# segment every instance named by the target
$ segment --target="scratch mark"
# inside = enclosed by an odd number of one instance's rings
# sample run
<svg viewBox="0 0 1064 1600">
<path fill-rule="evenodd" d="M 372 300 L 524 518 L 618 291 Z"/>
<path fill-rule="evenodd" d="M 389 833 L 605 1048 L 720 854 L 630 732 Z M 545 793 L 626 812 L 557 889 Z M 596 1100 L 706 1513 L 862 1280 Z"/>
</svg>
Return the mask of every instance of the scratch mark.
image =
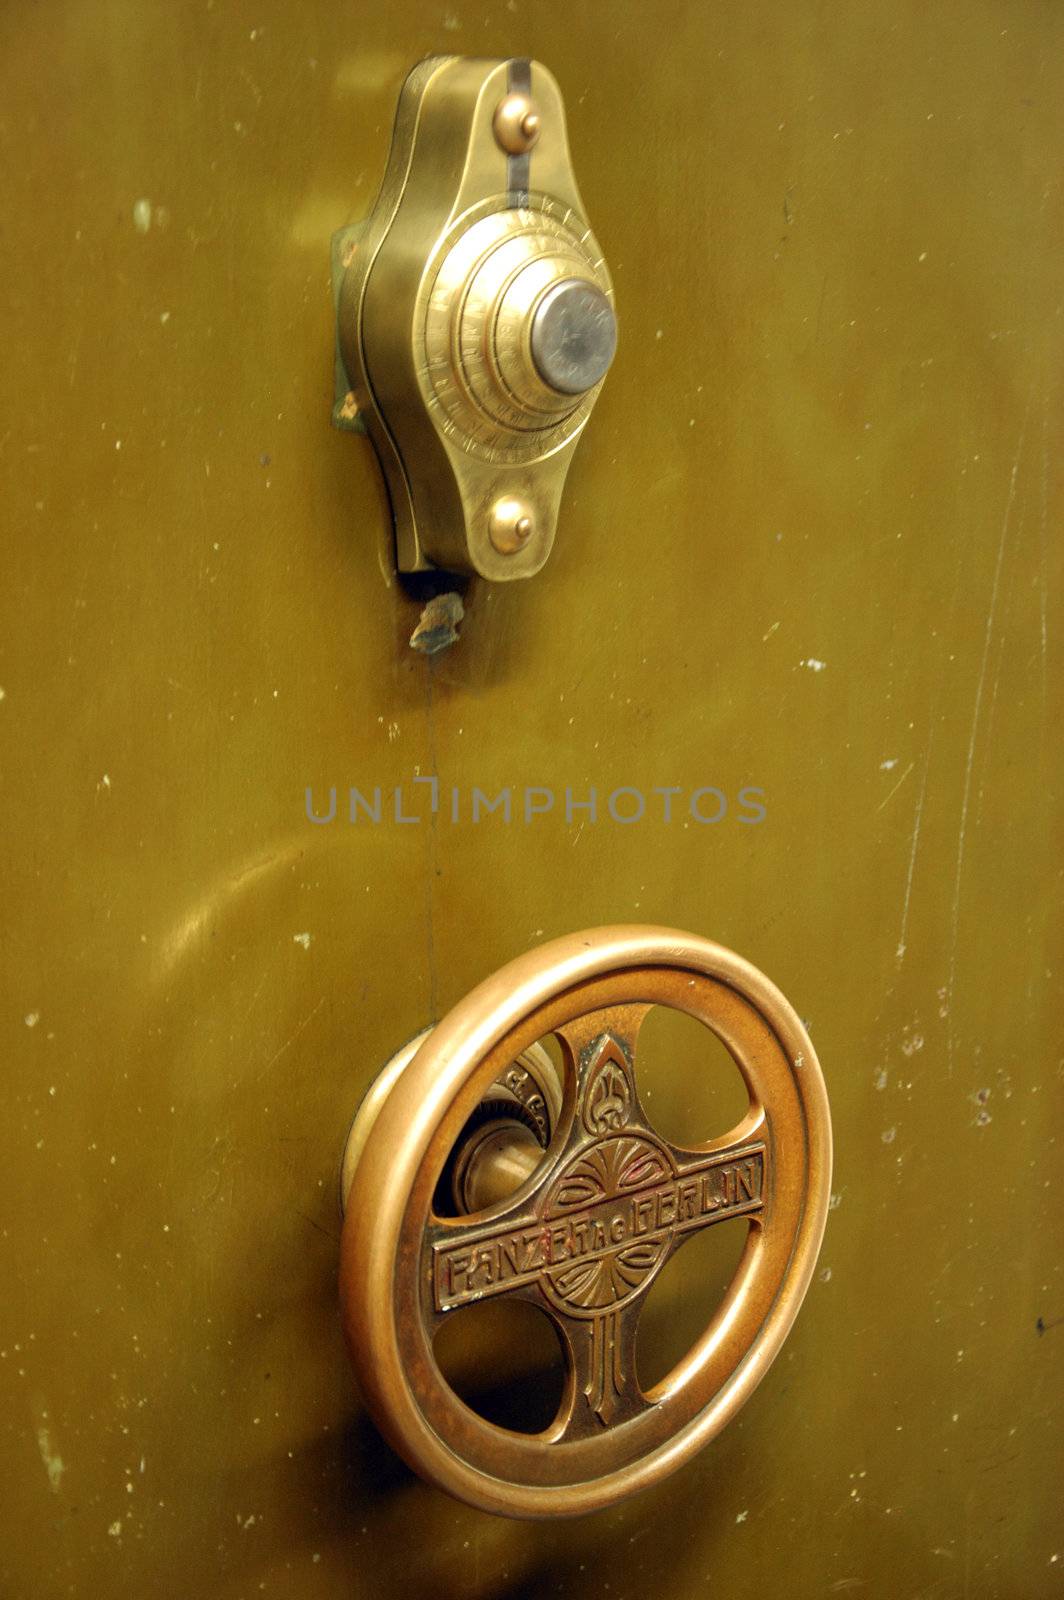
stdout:
<svg viewBox="0 0 1064 1600">
<path fill-rule="evenodd" d="M 339 1243 L 339 1234 L 325 1227 L 308 1214 L 297 1209 L 296 1214 L 312 1228 L 326 1237 L 335 1243 Z"/>
<path fill-rule="evenodd" d="M 909 863 L 906 882 L 898 944 L 896 948 L 896 959 L 900 966 L 904 958 L 907 947 L 907 930 L 915 865 L 918 848 L 931 754 L 934 742 L 934 729 L 932 725 L 920 789 L 916 805 Z"/>
<path fill-rule="evenodd" d="M 317 1003 L 303 1020 L 298 1025 L 290 1036 L 278 1049 L 266 1064 L 258 1076 L 264 1076 L 304 1031 L 324 1004 L 326 996 L 322 995 Z"/>
<path fill-rule="evenodd" d="M 1002 594 L 1002 625 L 1000 631 L 986 717 L 983 744 L 985 752 L 979 781 L 975 818 L 976 826 L 981 826 L 987 773 L 995 751 L 994 730 L 998 693 L 1007 643 L 1010 631 L 1009 625 L 1016 573 L 1016 562 L 1011 562 L 1008 568 L 1007 584 Z M 1021 528 L 1026 520 L 1027 491 L 1025 485 L 1019 505 L 1019 521 Z"/>
<path fill-rule="evenodd" d="M 73 389 L 75 382 L 83 325 L 79 322 L 76 336 L 72 343 L 69 366 L 69 387 Z"/>
<path fill-rule="evenodd" d="M 885 797 L 876 808 L 876 812 L 881 811 L 886 805 L 912 772 L 915 766 L 915 762 L 911 762 L 899 778 Z"/>
<path fill-rule="evenodd" d="M 267 981 L 268 974 L 264 972 L 257 988 L 244 1014 L 246 1020 L 255 1006 Z"/>
<path fill-rule="evenodd" d="M 1043 394 L 1041 457 L 1040 511 L 1040 582 L 1039 586 L 1040 608 L 1041 676 L 1042 723 L 1043 727 L 1047 692 L 1047 657 L 1048 641 L 1047 618 L 1048 596 L 1047 561 L 1048 489 L 1048 394 Z"/>
<path fill-rule="evenodd" d="M 959 826 L 951 916 L 951 940 L 947 992 L 949 1015 L 947 1042 L 947 1077 L 952 1076 L 955 1039 L 953 998 L 955 987 L 960 907 L 968 815 L 971 793 L 975 746 L 981 717 L 988 662 L 995 621 L 1003 560 L 1015 501 L 1019 465 L 1022 457 L 1028 418 L 1025 414 L 1011 471 L 987 614 L 981 661 L 973 706 L 965 770 Z"/>
</svg>

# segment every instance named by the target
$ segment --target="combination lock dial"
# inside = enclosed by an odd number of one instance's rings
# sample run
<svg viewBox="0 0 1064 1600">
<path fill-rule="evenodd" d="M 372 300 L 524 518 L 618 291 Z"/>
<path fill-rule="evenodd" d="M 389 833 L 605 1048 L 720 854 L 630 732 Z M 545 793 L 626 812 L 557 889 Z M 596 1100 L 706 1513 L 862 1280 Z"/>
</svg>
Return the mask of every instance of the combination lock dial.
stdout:
<svg viewBox="0 0 1064 1600">
<path fill-rule="evenodd" d="M 437 567 L 502 580 L 532 576 L 551 552 L 567 467 L 615 352 L 617 333 L 611 281 L 583 211 L 570 163 L 560 91 L 551 75 L 536 62 L 434 58 L 413 69 L 401 94 L 389 166 L 369 222 L 338 236 L 338 343 L 344 378 L 374 442 L 387 477 L 395 519 L 398 567 L 409 572 Z"/>
</svg>

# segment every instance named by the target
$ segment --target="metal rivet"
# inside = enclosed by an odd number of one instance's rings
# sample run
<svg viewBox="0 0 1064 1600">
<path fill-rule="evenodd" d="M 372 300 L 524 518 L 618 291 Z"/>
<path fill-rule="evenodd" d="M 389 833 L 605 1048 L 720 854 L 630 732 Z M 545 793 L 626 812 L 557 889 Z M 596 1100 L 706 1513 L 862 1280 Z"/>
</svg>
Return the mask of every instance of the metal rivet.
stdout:
<svg viewBox="0 0 1064 1600">
<path fill-rule="evenodd" d="M 537 141 L 541 130 L 541 119 L 534 102 L 526 94 L 510 94 L 500 101 L 494 114 L 493 129 L 496 140 L 502 149 L 509 154 L 516 155 L 527 153 Z"/>
<path fill-rule="evenodd" d="M 513 554 L 526 545 L 534 530 L 534 519 L 528 506 L 516 497 L 505 496 L 496 501 L 491 510 L 489 524 L 489 534 L 492 545 L 500 554 Z"/>
</svg>

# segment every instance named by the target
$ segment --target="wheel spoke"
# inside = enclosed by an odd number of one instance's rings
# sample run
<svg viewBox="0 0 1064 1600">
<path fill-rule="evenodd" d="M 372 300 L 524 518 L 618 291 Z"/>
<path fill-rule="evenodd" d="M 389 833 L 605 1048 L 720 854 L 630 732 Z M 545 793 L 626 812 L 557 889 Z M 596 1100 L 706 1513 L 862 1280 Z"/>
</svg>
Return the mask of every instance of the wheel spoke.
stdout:
<svg viewBox="0 0 1064 1600">
<path fill-rule="evenodd" d="M 552 1443 L 601 1436 L 605 1431 L 624 1424 L 647 1409 L 649 1403 L 638 1382 L 635 1357 L 635 1336 L 639 1310 L 638 1303 L 579 1319 L 547 1307 L 560 1335 L 566 1364 L 566 1385 L 556 1422 L 550 1432 Z"/>
<path fill-rule="evenodd" d="M 767 1118 L 762 1106 L 754 1104 L 733 1128 L 723 1135 L 713 1139 L 689 1145 L 663 1140 L 681 1172 L 686 1168 L 712 1158 L 723 1161 L 740 1159 L 748 1147 L 765 1143 L 767 1130 Z"/>
</svg>

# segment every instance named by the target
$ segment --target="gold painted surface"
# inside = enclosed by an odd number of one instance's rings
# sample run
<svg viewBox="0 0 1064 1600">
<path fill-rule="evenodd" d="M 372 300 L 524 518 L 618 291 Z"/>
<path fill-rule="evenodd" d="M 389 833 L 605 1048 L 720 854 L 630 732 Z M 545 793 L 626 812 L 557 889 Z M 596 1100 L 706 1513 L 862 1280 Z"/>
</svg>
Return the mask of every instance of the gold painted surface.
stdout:
<svg viewBox="0 0 1064 1600">
<path fill-rule="evenodd" d="M 0 18 L 7 295 L 2 443 L 6 553 L 2 636 L 4 1202 L 0 1228 L 0 1590 L 7 1596 L 509 1596 L 733 1593 L 1048 1597 L 1059 1590 L 1062 1284 L 1060 1165 L 1060 240 L 1064 19 L 1044 4 L 820 5 L 439 6 L 55 4 Z M 396 1045 L 521 949 L 581 925 L 629 920 L 679 924 L 738 948 L 774 976 L 808 1023 L 829 1084 L 837 1144 L 835 1195 L 818 1278 L 782 1356 L 737 1422 L 662 1490 L 573 1524 L 515 1526 L 460 1507 L 409 1476 L 362 1419 L 336 1318 L 336 1162 L 354 1103 Z M 330 234 L 365 212 L 383 169 L 396 94 L 413 59 L 434 51 L 535 54 L 560 80 L 586 205 L 613 271 L 625 340 L 573 467 L 551 563 L 528 585 L 468 592 L 460 645 L 432 666 L 406 647 L 420 608 L 387 581 L 386 505 L 368 442 L 331 430 Z M 407 785 L 416 769 L 460 786 L 553 785 L 559 806 L 531 823 L 308 824 L 303 787 Z M 563 794 L 717 784 L 732 802 L 722 824 L 565 820 Z M 682 1253 L 669 1280 L 669 1326 L 705 1321 Z M 733 814 L 740 785 L 765 789 L 766 821 L 744 827 Z M 518 1354 L 502 1348 L 494 1371 L 522 1381 Z"/>
</svg>

